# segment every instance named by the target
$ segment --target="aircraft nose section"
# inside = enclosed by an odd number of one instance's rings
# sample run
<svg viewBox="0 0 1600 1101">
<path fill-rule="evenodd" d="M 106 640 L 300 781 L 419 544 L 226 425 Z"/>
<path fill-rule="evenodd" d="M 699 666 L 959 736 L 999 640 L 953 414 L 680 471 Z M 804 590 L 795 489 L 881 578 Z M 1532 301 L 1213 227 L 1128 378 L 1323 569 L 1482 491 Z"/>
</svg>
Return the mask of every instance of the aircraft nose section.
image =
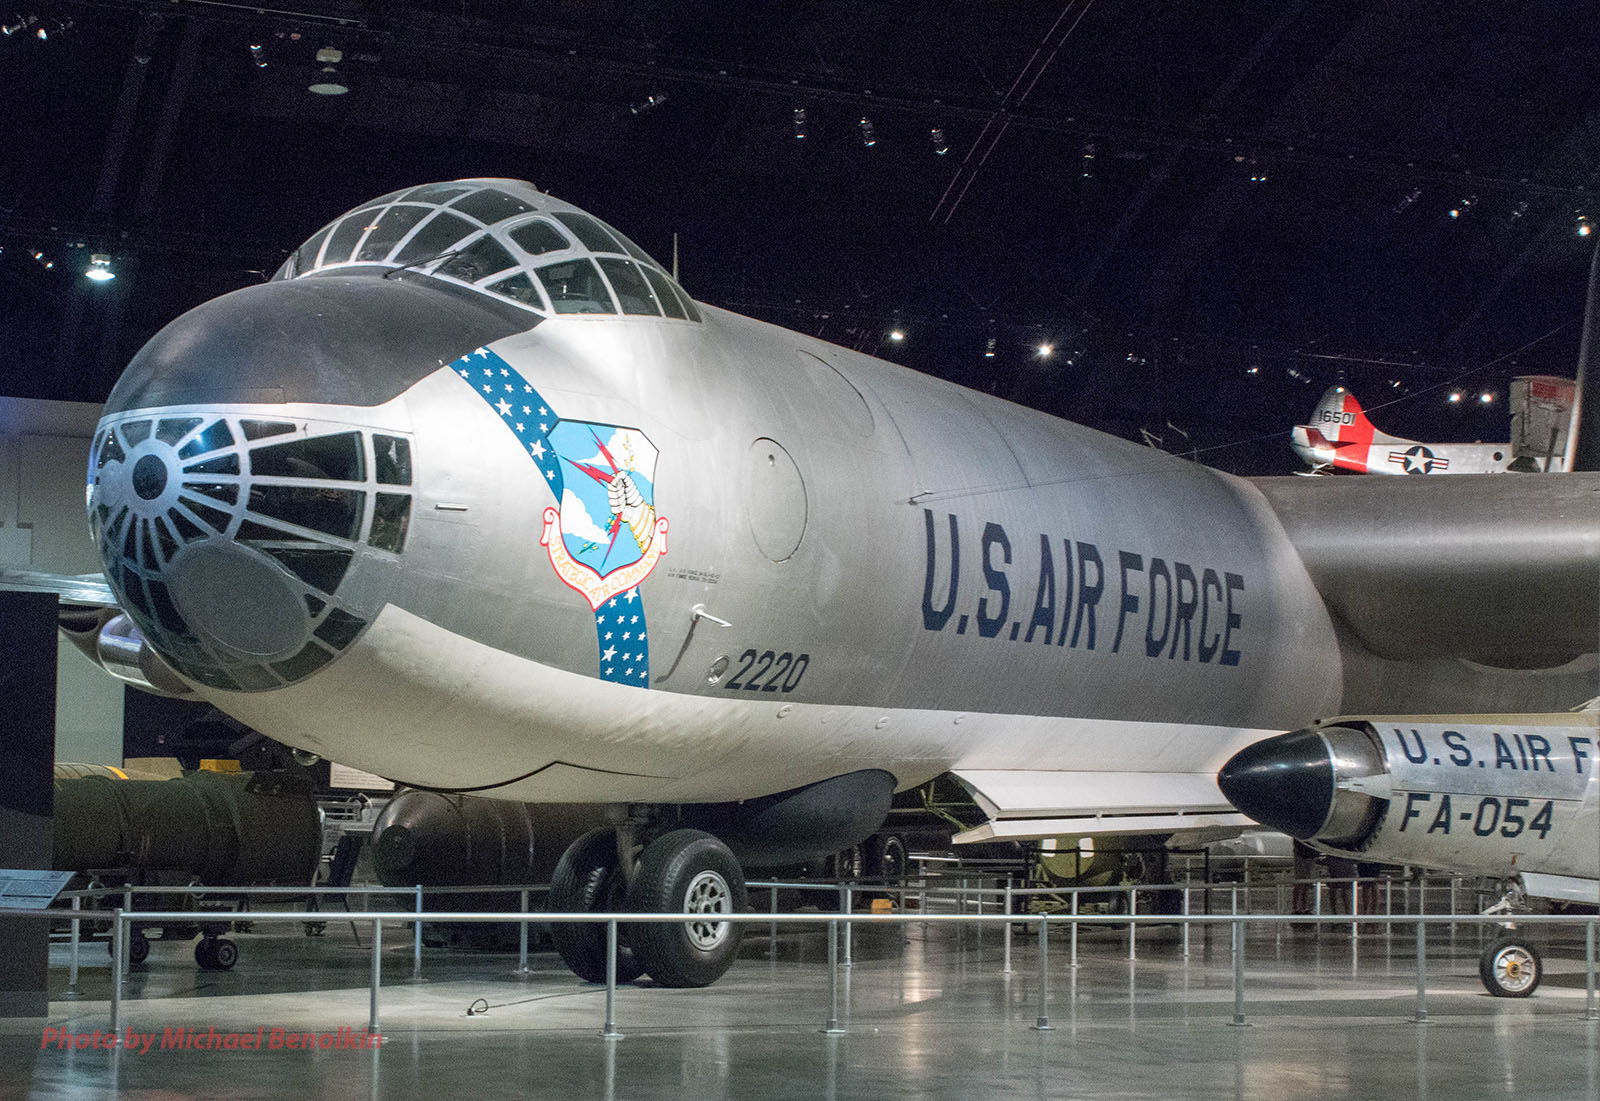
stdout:
<svg viewBox="0 0 1600 1101">
<path fill-rule="evenodd" d="M 1218 773 L 1218 785 L 1225 797 L 1241 812 L 1260 823 L 1302 840 L 1317 836 L 1331 812 L 1334 792 L 1333 762 L 1329 745 L 1316 730 L 1307 729 L 1276 736 L 1250 745 L 1233 756 Z"/>
<path fill-rule="evenodd" d="M 109 397 L 104 413 L 197 404 L 298 402 L 353 406 L 379 406 L 465 352 L 527 328 L 538 319 L 524 311 L 445 286 L 369 275 L 282 280 L 245 288 L 200 305 L 167 325 L 135 356 Z"/>
</svg>

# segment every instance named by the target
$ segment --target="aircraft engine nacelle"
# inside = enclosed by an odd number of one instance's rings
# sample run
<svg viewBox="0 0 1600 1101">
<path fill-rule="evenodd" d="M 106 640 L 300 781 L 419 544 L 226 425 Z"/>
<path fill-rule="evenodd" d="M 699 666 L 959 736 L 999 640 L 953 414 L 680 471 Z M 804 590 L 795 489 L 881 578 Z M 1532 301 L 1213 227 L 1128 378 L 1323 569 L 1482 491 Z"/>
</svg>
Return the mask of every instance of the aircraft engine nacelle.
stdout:
<svg viewBox="0 0 1600 1101">
<path fill-rule="evenodd" d="M 1443 868 L 1479 874 L 1508 876 L 1526 870 L 1593 877 L 1596 861 L 1594 798 L 1589 794 L 1597 741 L 1593 714 L 1549 716 L 1470 716 L 1459 722 L 1448 716 L 1339 718 L 1258 742 L 1237 753 L 1219 772 L 1218 786 L 1236 807 L 1257 821 L 1328 851 L 1372 861 Z"/>
</svg>

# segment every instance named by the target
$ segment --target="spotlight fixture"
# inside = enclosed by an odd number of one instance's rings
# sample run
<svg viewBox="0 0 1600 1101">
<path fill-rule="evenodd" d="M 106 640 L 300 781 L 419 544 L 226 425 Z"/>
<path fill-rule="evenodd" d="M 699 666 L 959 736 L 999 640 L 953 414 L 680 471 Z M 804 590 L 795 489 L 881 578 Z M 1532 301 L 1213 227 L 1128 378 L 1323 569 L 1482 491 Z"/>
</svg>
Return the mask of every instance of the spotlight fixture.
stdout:
<svg viewBox="0 0 1600 1101">
<path fill-rule="evenodd" d="M 649 95 L 645 99 L 629 105 L 629 113 L 636 116 L 656 109 L 668 99 L 664 93 L 654 93 Z"/>
<path fill-rule="evenodd" d="M 268 64 L 263 46 L 259 44 L 251 44 L 248 48 L 251 56 L 257 68 L 265 68 Z"/>
<path fill-rule="evenodd" d="M 1586 237 L 1592 234 L 1593 230 L 1593 226 L 1587 216 L 1580 213 L 1577 218 L 1576 231 L 1577 235 L 1581 237 Z"/>
<path fill-rule="evenodd" d="M 1495 400 L 1496 394 L 1492 391 L 1483 391 L 1479 396 L 1480 403 L 1485 405 L 1492 404 Z"/>
<path fill-rule="evenodd" d="M 1423 193 L 1423 189 L 1419 187 L 1415 187 L 1399 200 L 1393 208 L 1393 212 L 1397 214 L 1402 212 L 1420 199 Z"/>
<path fill-rule="evenodd" d="M 1081 178 L 1093 178 L 1093 164 L 1095 157 L 1096 149 L 1094 141 L 1089 141 L 1083 146 L 1081 162 Z"/>
<path fill-rule="evenodd" d="M 806 109 L 801 106 L 797 106 L 792 109 L 793 133 L 795 140 L 804 140 L 807 135 L 807 120 Z"/>
<path fill-rule="evenodd" d="M 1039 358 L 1048 358 L 1053 354 L 1054 350 L 1053 345 L 1047 342 L 1042 342 L 1036 346 L 1036 352 Z"/>
<path fill-rule="evenodd" d="M 876 144 L 875 128 L 870 118 L 863 116 L 858 123 L 863 146 L 870 148 Z"/>
<path fill-rule="evenodd" d="M 19 13 L 13 16 L 11 21 L 0 24 L 0 35 L 11 37 L 22 33 L 39 23 L 36 15 L 23 15 Z"/>
<path fill-rule="evenodd" d="M 1454 206 L 1449 210 L 1448 215 L 1451 219 L 1457 219 L 1466 213 L 1469 209 L 1476 201 L 1476 196 L 1468 196 L 1463 198 Z"/>
<path fill-rule="evenodd" d="M 1463 394 L 1459 391 L 1454 391 L 1449 394 L 1448 399 L 1449 403 L 1454 404 L 1460 404 Z"/>
<path fill-rule="evenodd" d="M 888 336 L 891 341 L 898 342 L 903 342 L 905 338 L 905 332 L 901 329 L 897 327 L 890 331 Z"/>
<path fill-rule="evenodd" d="M 46 256 L 43 252 L 37 249 L 30 249 L 29 252 L 34 260 L 47 270 L 53 269 L 54 265 L 54 261 Z"/>
<path fill-rule="evenodd" d="M 1245 373 L 1248 375 L 1255 376 L 1259 375 L 1260 369 L 1258 365 L 1252 365 L 1247 368 Z"/>
<path fill-rule="evenodd" d="M 936 127 L 930 129 L 930 136 L 934 153 L 940 156 L 946 155 L 949 151 L 944 132 L 942 128 Z"/>
<path fill-rule="evenodd" d="M 51 35 L 58 35 L 71 29 L 74 24 L 70 16 L 42 22 L 30 18 L 29 23 L 38 22 L 33 34 L 42 42 L 48 41 Z"/>
<path fill-rule="evenodd" d="M 339 62 L 343 60 L 343 54 L 340 49 L 333 47 L 324 47 L 317 50 L 316 61 L 323 66 L 318 80 L 308 86 L 308 91 L 314 94 L 329 96 L 343 95 L 349 92 L 349 87 L 343 83 L 336 67 Z"/>
<path fill-rule="evenodd" d="M 94 282 L 103 283 L 116 279 L 115 273 L 111 269 L 111 260 L 108 254 L 93 253 L 91 257 L 90 264 L 84 273 L 85 277 Z"/>
<path fill-rule="evenodd" d="M 994 358 L 996 354 L 996 338 L 992 335 L 987 338 L 984 353 L 984 358 Z"/>
</svg>

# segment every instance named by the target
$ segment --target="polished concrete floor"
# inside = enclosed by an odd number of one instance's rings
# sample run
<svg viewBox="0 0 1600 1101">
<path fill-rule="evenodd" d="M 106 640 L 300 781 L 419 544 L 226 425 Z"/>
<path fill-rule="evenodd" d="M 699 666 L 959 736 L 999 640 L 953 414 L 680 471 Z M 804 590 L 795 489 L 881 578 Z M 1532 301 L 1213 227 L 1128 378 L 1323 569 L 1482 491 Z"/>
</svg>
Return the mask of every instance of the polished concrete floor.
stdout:
<svg viewBox="0 0 1600 1101">
<path fill-rule="evenodd" d="M 1490 999 L 1477 981 L 1477 931 L 1428 938 L 1428 1024 L 1415 1024 L 1416 982 L 1411 937 L 1256 928 L 1246 938 L 1246 1026 L 1234 1027 L 1233 965 L 1226 930 L 1194 935 L 1187 958 L 1175 927 L 1142 928 L 1131 963 L 1125 932 L 1082 929 L 1076 970 L 1064 927 L 1050 937 L 1050 1031 L 1037 1031 L 1039 976 L 1036 938 L 1018 934 L 1013 941 L 1014 972 L 1003 975 L 1001 932 L 914 924 L 855 928 L 852 965 L 839 985 L 841 1035 L 824 1033 L 832 1007 L 823 927 L 750 928 L 739 964 L 721 981 L 705 990 L 660 990 L 645 982 L 618 990 L 615 1015 L 623 1039 L 602 1039 L 605 988 L 580 984 L 548 953 L 532 955 L 528 974 L 516 973 L 516 954 L 425 949 L 420 976 L 413 977 L 409 935 L 385 943 L 381 1049 L 163 1051 L 159 1034 L 148 1052 L 60 1048 L 52 1037 L 107 1027 L 109 976 L 102 945 L 85 945 L 78 994 L 68 995 L 65 946 L 54 947 L 49 1020 L 0 1021 L 0 1097 L 454 1097 L 519 1095 L 568 1098 L 1203 1097 L 1600 1097 L 1600 1024 L 1586 1020 L 1582 943 L 1552 945 L 1544 985 L 1532 1000 Z M 361 1032 L 367 1022 L 369 957 L 344 925 L 330 925 L 324 938 L 304 938 L 297 926 L 261 926 L 237 937 L 242 957 L 232 973 L 197 972 L 189 945 L 154 942 L 149 961 L 128 980 L 123 1025 L 141 1035 L 182 1028 L 221 1034 Z"/>
</svg>

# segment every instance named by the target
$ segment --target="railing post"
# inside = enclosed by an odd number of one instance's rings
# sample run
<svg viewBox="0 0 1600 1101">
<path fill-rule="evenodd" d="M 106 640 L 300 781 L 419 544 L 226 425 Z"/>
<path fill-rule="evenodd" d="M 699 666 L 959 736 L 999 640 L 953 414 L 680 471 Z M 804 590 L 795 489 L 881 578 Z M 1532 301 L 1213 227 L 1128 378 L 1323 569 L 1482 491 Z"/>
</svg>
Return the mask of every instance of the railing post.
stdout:
<svg viewBox="0 0 1600 1101">
<path fill-rule="evenodd" d="M 841 1027 L 839 1019 L 838 974 L 838 921 L 829 921 L 828 926 L 828 945 L 830 992 L 830 1014 L 823 1030 L 825 1034 L 842 1034 L 845 1030 Z"/>
<path fill-rule="evenodd" d="M 1360 877 L 1353 877 L 1351 881 L 1351 908 L 1352 920 L 1350 931 L 1352 938 L 1356 938 L 1359 933 L 1360 901 Z"/>
<path fill-rule="evenodd" d="M 519 923 L 519 961 L 517 971 L 522 974 L 528 973 L 528 958 L 529 936 L 528 922 L 524 920 Z M 522 914 L 526 915 L 529 907 L 529 892 L 526 887 L 520 890 L 520 909 Z"/>
<path fill-rule="evenodd" d="M 71 907 L 74 915 L 70 924 L 70 956 L 68 989 L 66 993 L 70 996 L 76 996 L 79 966 L 80 928 L 81 923 L 78 915 L 81 910 L 81 898 L 75 894 L 71 900 Z"/>
<path fill-rule="evenodd" d="M 125 911 L 117 908 L 114 912 L 112 928 L 112 983 L 110 1003 L 110 1030 L 114 1033 L 121 1031 L 121 1005 L 123 989 L 123 963 L 126 952 L 126 938 L 123 919 Z"/>
<path fill-rule="evenodd" d="M 1182 926 L 1182 955 L 1186 960 L 1190 955 L 1190 933 L 1191 923 L 1187 920 L 1190 915 L 1190 888 L 1185 886 L 1182 893 L 1182 913 L 1185 919 Z"/>
<path fill-rule="evenodd" d="M 1131 962 L 1136 959 L 1136 947 L 1137 927 L 1135 919 L 1137 912 L 1137 887 L 1129 887 L 1128 892 L 1128 914 L 1129 918 L 1128 929 L 1128 958 Z"/>
<path fill-rule="evenodd" d="M 1416 923 L 1417 1007 L 1413 1023 L 1424 1024 L 1428 1022 L 1426 1003 L 1426 946 L 1425 921 L 1419 919 Z"/>
<path fill-rule="evenodd" d="M 1317 879 L 1313 885 L 1313 916 L 1321 917 L 1322 909 L 1323 880 Z M 1317 931 L 1320 935 L 1320 924 L 1317 924 Z"/>
<path fill-rule="evenodd" d="M 1012 962 L 1012 932 L 1010 919 L 1012 911 L 1012 878 L 1009 874 L 1006 879 L 1004 895 L 1004 915 L 1006 919 L 1003 926 L 1003 962 L 1002 975 L 1009 976 L 1013 973 Z"/>
<path fill-rule="evenodd" d="M 422 923 L 420 916 L 414 921 L 413 956 L 413 979 L 419 978 L 422 958 Z M 415 911 L 419 916 L 423 911 L 423 892 L 422 887 L 419 883 L 415 888 Z"/>
<path fill-rule="evenodd" d="M 377 1035 L 380 1030 L 379 1012 L 380 1002 L 379 990 L 381 979 L 382 918 L 375 918 L 373 926 L 371 959 L 370 966 L 369 1015 L 368 1031 Z"/>
<path fill-rule="evenodd" d="M 1596 923 L 1592 921 L 1586 924 L 1586 1005 L 1585 1018 L 1591 1020 L 1599 1018 L 1596 1005 Z"/>
<path fill-rule="evenodd" d="M 842 902 L 842 912 L 845 916 L 843 927 L 843 961 L 842 966 L 846 969 L 853 969 L 852 926 L 849 917 L 852 912 L 853 902 L 853 892 L 851 887 L 847 885 L 843 887 Z"/>
<path fill-rule="evenodd" d="M 123 895 L 123 903 L 122 912 L 127 913 L 133 912 L 133 893 L 130 885 L 125 884 Z M 119 970 L 125 974 L 131 972 L 131 950 L 125 950 L 118 964 Z M 130 940 L 133 929 L 131 919 L 126 930 Z"/>
<path fill-rule="evenodd" d="M 1039 983 L 1039 1001 L 1036 1022 L 1033 1028 L 1039 1031 L 1053 1030 L 1053 1026 L 1049 1023 L 1048 1010 L 1048 939 L 1049 931 L 1047 914 L 1041 914 L 1038 936 L 1040 968 Z M 1073 893 L 1075 913 L 1077 896 Z M 1073 927 L 1075 937 L 1076 922 Z"/>
<path fill-rule="evenodd" d="M 1231 1024 L 1236 1027 L 1245 1025 L 1244 1004 L 1244 950 L 1243 923 L 1236 918 L 1232 923 L 1232 942 L 1234 962 L 1234 1012 Z"/>
<path fill-rule="evenodd" d="M 1074 919 L 1070 925 L 1070 952 L 1069 967 L 1075 970 L 1078 966 L 1078 924 Z M 1079 900 L 1081 888 L 1074 888 L 1071 897 L 1071 912 L 1075 920 L 1079 910 Z"/>
<path fill-rule="evenodd" d="M 607 948 L 605 1018 L 602 1034 L 603 1038 L 609 1040 L 621 1039 L 622 1034 L 615 1028 L 614 1006 L 617 975 L 618 937 L 618 922 L 613 918 L 607 922 Z"/>
</svg>

